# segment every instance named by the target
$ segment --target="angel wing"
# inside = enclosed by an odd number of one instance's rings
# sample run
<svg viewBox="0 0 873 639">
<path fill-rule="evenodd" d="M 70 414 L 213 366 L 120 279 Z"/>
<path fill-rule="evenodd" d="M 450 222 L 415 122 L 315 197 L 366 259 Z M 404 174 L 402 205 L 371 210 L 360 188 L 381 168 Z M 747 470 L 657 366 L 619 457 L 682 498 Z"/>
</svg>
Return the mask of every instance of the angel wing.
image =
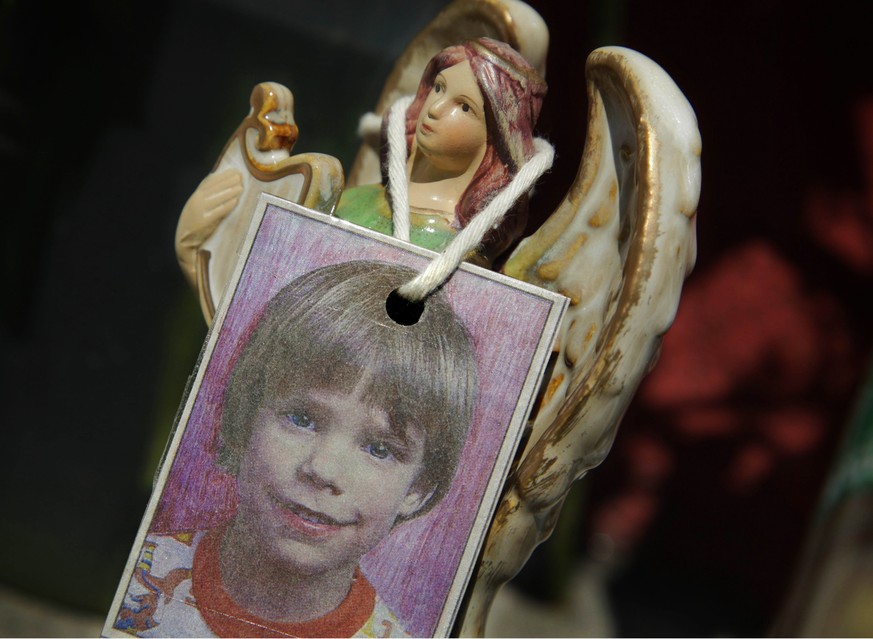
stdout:
<svg viewBox="0 0 873 639">
<path fill-rule="evenodd" d="M 199 295 L 202 311 L 208 323 L 212 320 L 216 305 L 232 275 L 260 193 L 266 191 L 324 213 L 332 213 L 343 189 L 343 172 L 340 162 L 334 157 L 316 153 L 289 155 L 298 136 L 293 116 L 293 96 L 287 88 L 275 82 L 266 82 L 255 86 L 250 98 L 251 111 L 228 141 L 211 173 L 197 189 L 183 209 L 177 232 L 177 254 L 183 269 Z M 207 202 L 218 200 L 223 216 L 215 227 Z"/>
<path fill-rule="evenodd" d="M 520 570 L 535 547 L 549 536 L 571 484 L 604 459 L 612 444 L 619 422 L 641 380 L 656 362 L 662 337 L 673 321 L 684 279 L 693 267 L 696 255 L 695 216 L 699 194 L 701 142 L 693 110 L 674 82 L 656 63 L 629 48 L 608 47 L 593 51 L 586 64 L 589 106 L 587 139 L 577 178 L 560 206 L 536 233 L 522 242 L 503 267 L 506 274 L 562 293 L 572 301 L 558 343 L 554 366 L 524 451 L 519 456 L 490 529 L 461 627 L 461 636 L 483 635 L 487 612 L 498 588 Z"/>
</svg>

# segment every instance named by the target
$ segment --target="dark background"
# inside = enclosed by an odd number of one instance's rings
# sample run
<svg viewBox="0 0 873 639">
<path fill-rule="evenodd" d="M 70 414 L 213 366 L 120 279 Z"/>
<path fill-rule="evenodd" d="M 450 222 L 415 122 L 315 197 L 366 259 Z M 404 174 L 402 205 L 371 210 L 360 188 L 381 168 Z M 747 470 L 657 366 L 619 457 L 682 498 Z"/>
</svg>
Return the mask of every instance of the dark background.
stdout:
<svg viewBox="0 0 873 639">
<path fill-rule="evenodd" d="M 566 596 L 567 567 L 584 560 L 609 564 L 608 599 L 620 635 L 759 635 L 767 633 L 788 591 L 820 492 L 867 368 L 873 322 L 873 94 L 871 12 L 863 3 L 837 1 L 809 7 L 783 0 L 737 2 L 720 7 L 698 2 L 552 2 L 530 1 L 552 28 L 547 78 L 551 86 L 538 129 L 557 146 L 556 167 L 540 184 L 533 210 L 548 213 L 566 191 L 577 169 L 585 133 L 584 56 L 599 45 L 619 43 L 645 53 L 668 71 L 696 109 L 703 141 L 703 187 L 698 219 L 699 257 L 657 369 L 644 383 L 607 460 L 576 488 L 553 540 L 536 552 L 517 584 L 532 597 L 555 602 Z M 252 85 L 273 79 L 293 89 L 301 135 L 295 150 L 334 154 L 349 168 L 357 145 L 357 118 L 372 107 L 396 56 L 443 2 L 329 1 L 158 0 L 148 3 L 104 0 L 56 5 L 42 0 L 6 0 L 0 4 L 0 171 L 2 178 L 2 426 L 0 584 L 75 609 L 106 612 L 145 506 L 154 469 L 206 329 L 175 262 L 172 240 L 179 211 L 247 110 Z"/>
</svg>

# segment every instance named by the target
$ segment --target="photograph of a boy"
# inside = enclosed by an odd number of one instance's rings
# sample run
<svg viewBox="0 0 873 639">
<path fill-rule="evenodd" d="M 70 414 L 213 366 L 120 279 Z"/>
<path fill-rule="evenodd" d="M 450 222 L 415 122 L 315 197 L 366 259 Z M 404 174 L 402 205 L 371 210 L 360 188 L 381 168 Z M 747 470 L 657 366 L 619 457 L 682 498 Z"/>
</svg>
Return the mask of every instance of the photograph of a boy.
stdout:
<svg viewBox="0 0 873 639">
<path fill-rule="evenodd" d="M 442 293 L 429 297 L 419 320 L 408 327 L 394 322 L 386 312 L 387 295 L 416 274 L 411 268 L 371 261 L 355 261 L 320 268 L 296 278 L 269 301 L 234 366 L 225 393 L 217 463 L 236 478 L 239 505 L 227 525 L 180 535 L 148 535 L 114 628 L 142 636 L 396 636 L 406 634 L 403 625 L 385 605 L 359 568 L 360 559 L 397 526 L 431 510 L 449 490 L 470 424 L 477 393 L 477 369 L 470 337 Z"/>
</svg>

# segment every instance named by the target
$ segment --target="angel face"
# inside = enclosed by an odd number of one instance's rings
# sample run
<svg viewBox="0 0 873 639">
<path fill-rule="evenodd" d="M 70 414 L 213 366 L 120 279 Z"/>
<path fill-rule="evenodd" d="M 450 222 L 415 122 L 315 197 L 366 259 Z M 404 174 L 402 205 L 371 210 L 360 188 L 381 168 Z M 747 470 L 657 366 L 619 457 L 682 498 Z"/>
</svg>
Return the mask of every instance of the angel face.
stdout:
<svg viewBox="0 0 873 639">
<path fill-rule="evenodd" d="M 442 70 L 436 77 L 419 115 L 415 136 L 418 149 L 433 164 L 441 169 L 459 172 L 465 171 L 472 166 L 477 168 L 486 150 L 487 132 L 485 113 L 485 102 L 468 60 Z"/>
</svg>

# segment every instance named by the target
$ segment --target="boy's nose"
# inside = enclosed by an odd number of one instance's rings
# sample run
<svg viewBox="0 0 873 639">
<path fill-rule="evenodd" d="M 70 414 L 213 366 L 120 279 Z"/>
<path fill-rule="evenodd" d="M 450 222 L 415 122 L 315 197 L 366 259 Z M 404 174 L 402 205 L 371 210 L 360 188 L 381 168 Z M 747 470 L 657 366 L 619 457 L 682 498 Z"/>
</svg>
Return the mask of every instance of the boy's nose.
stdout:
<svg viewBox="0 0 873 639">
<path fill-rule="evenodd" d="M 341 476 L 343 463 L 340 455 L 328 447 L 318 447 L 313 449 L 308 457 L 300 467 L 300 471 L 303 475 L 305 480 L 320 489 L 328 490 L 335 495 L 342 494 L 341 481 Z"/>
</svg>

